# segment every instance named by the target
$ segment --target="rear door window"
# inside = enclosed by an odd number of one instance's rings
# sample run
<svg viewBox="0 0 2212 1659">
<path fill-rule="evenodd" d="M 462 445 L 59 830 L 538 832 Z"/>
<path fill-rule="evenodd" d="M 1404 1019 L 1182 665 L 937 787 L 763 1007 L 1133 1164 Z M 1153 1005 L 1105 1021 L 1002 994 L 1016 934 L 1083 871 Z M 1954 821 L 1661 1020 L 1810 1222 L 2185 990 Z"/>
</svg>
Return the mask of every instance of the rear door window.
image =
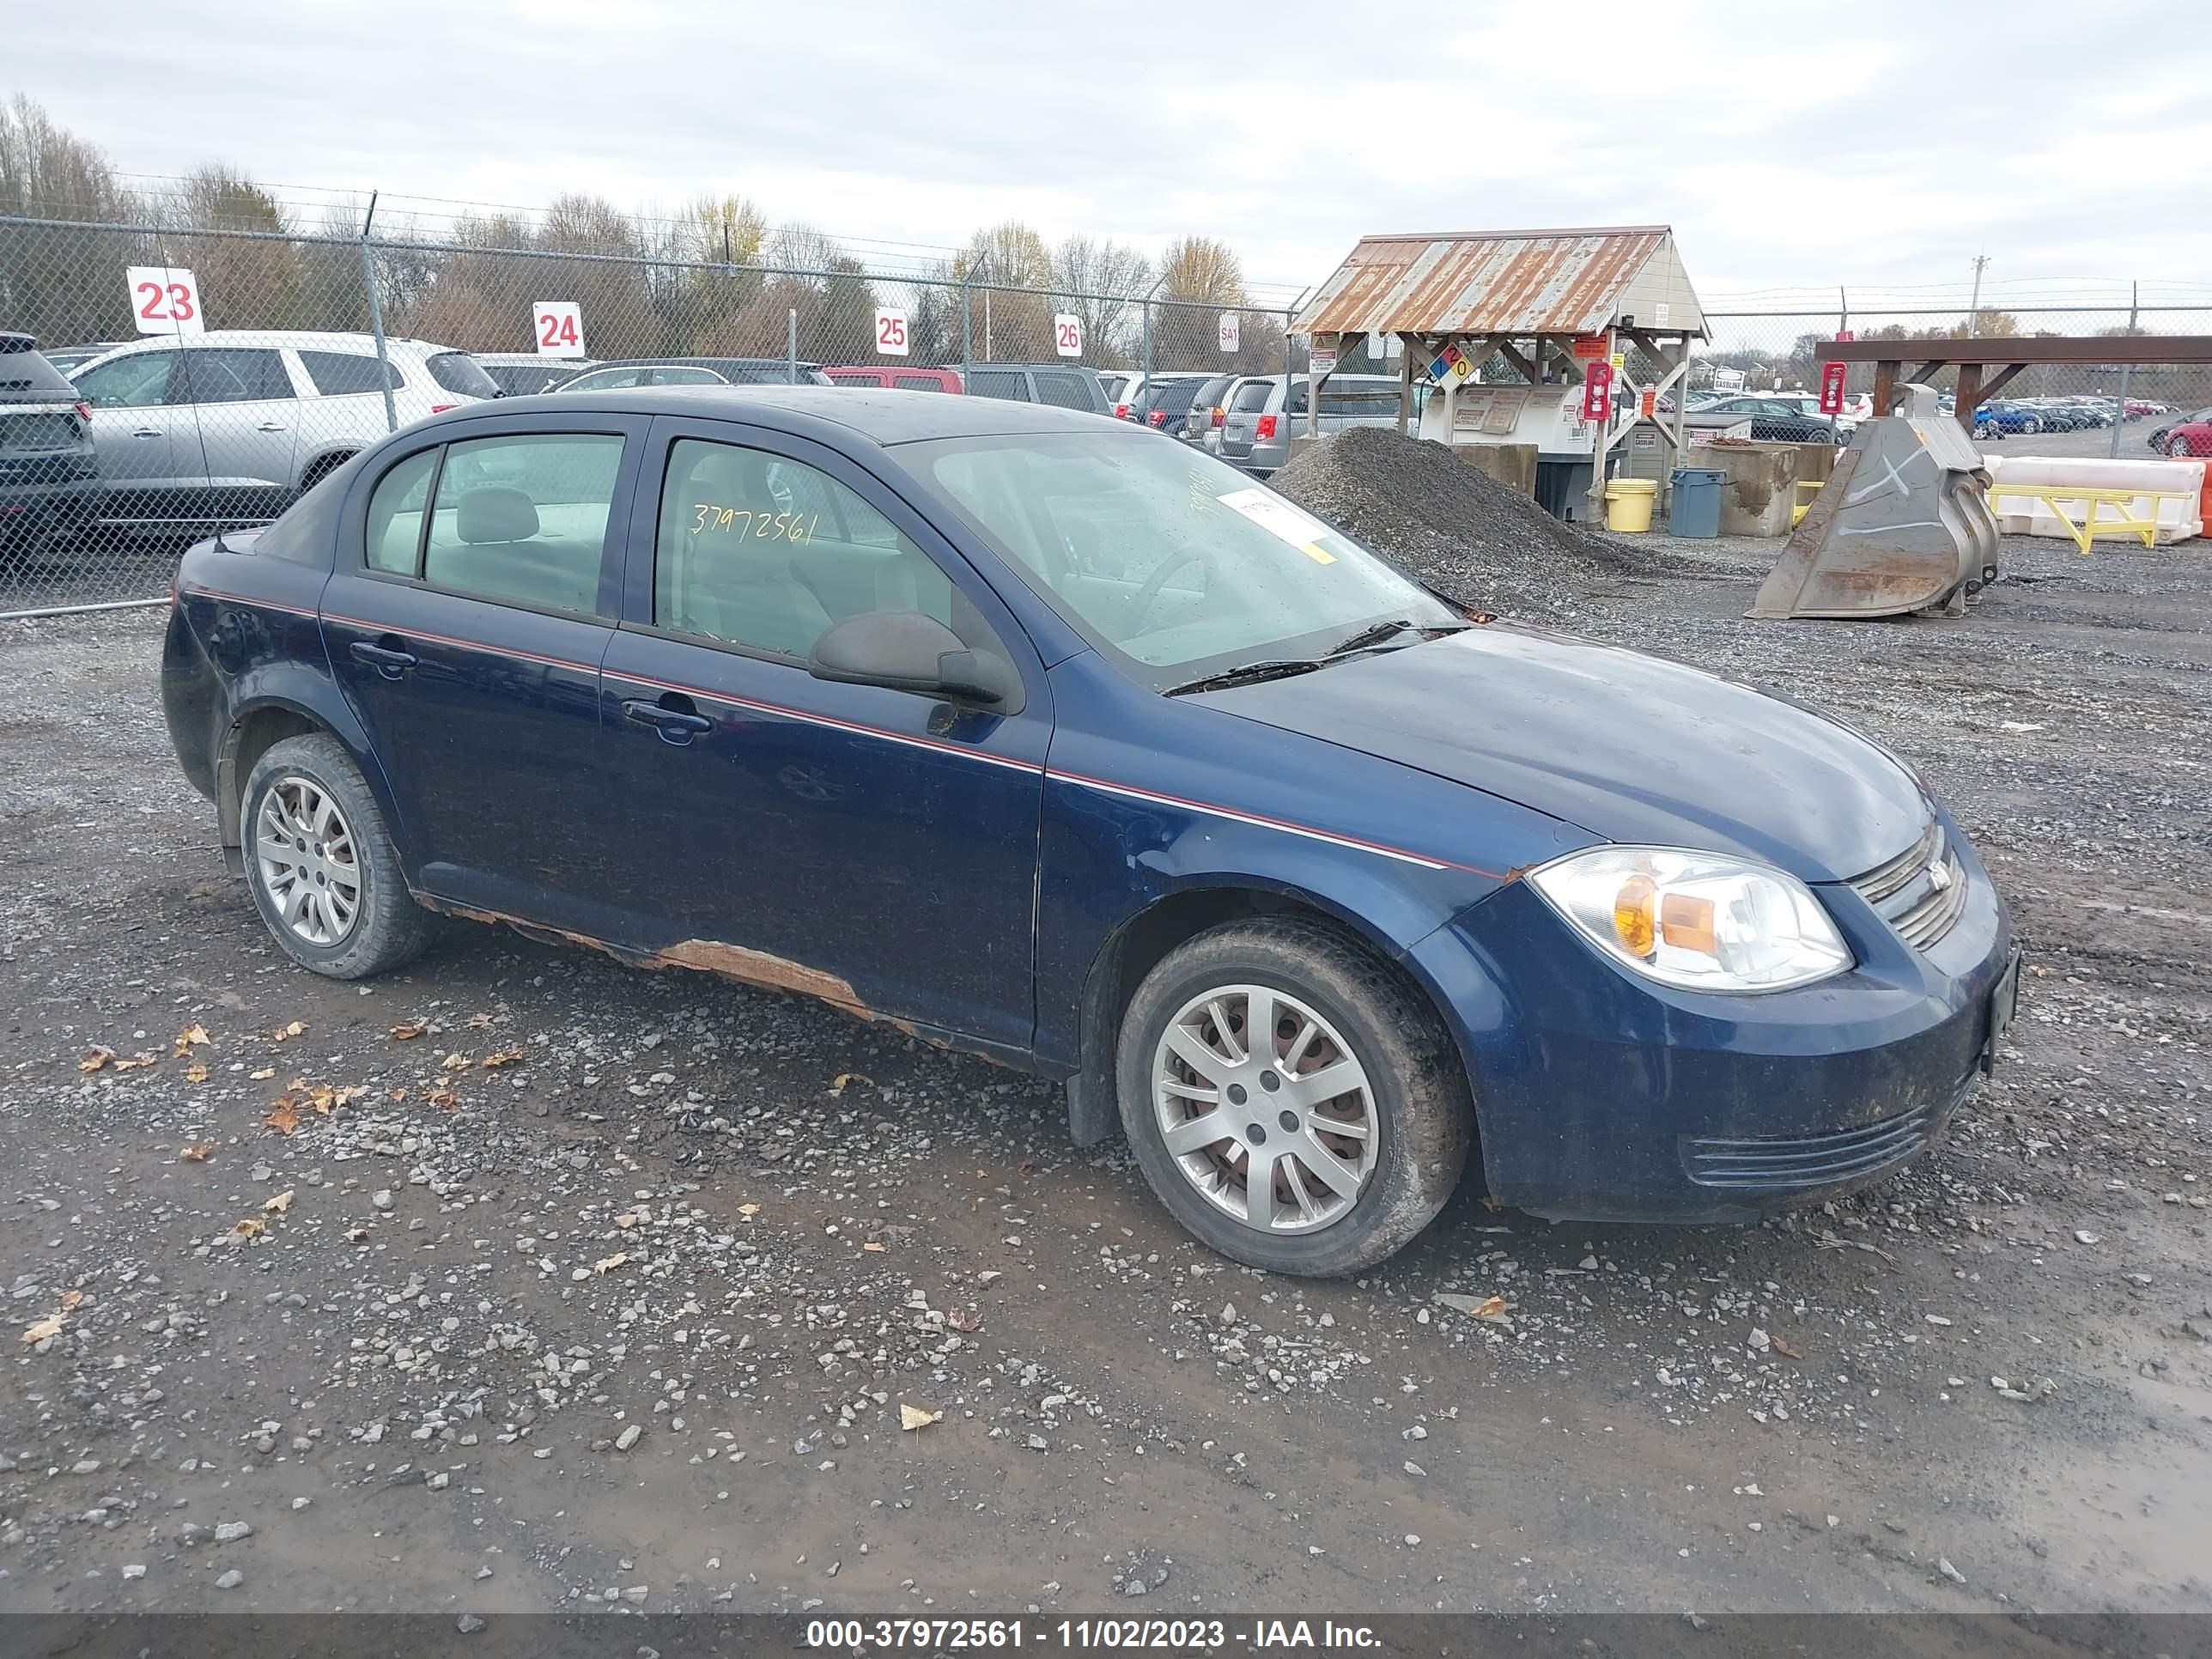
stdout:
<svg viewBox="0 0 2212 1659">
<path fill-rule="evenodd" d="M 303 350 L 298 354 L 312 383 L 322 396 L 338 396 L 402 389 L 404 383 L 396 368 L 367 354 Z"/>
<path fill-rule="evenodd" d="M 969 372 L 969 391 L 973 395 L 1017 401 L 1031 401 L 1026 377 L 1021 371 L 976 368 Z"/>
<path fill-rule="evenodd" d="M 424 505 L 442 450 L 434 447 L 404 459 L 389 470 L 377 483 L 371 495 L 367 517 L 365 562 L 370 569 L 410 578 L 419 574 Z"/>
<path fill-rule="evenodd" d="M 272 349 L 212 348 L 181 351 L 167 390 L 167 402 L 173 404 L 212 404 L 294 398 L 296 393 L 279 354 Z"/>
<path fill-rule="evenodd" d="M 544 610 L 597 615 L 604 548 L 624 441 L 619 436 L 561 434 L 500 436 L 449 445 L 437 475 L 422 570 L 422 580 L 463 593 Z M 404 495 L 395 500 L 394 518 L 404 515 Z"/>
<path fill-rule="evenodd" d="M 1093 385 L 1084 377 L 1070 374 L 1040 370 L 1036 375 L 1037 401 L 1064 408 L 1098 413 L 1102 401 L 1096 396 Z"/>
</svg>

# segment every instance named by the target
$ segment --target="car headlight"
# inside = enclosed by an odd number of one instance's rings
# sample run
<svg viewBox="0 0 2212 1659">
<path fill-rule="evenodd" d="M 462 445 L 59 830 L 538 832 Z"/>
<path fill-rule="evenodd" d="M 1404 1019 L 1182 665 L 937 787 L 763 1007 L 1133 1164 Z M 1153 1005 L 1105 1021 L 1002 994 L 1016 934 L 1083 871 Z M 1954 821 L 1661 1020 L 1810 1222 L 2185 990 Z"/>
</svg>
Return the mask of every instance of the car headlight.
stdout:
<svg viewBox="0 0 2212 1659">
<path fill-rule="evenodd" d="M 1803 883 L 1777 867 L 1723 855 L 1665 848 L 1606 846 L 1569 855 L 1538 869 L 1528 878 L 1541 896 L 1602 951 L 1642 975 L 1672 986 L 1720 992 L 1771 991 L 1801 986 L 1848 969 L 1855 960 L 1820 901 Z"/>
</svg>

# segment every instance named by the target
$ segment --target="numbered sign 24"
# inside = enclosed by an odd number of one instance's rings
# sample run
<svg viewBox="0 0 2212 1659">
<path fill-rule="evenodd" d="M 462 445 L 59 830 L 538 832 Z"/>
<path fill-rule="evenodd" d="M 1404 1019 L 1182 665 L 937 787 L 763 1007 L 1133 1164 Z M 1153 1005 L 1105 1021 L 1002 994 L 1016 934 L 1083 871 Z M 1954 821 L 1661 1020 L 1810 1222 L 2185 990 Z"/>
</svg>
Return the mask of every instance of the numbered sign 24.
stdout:
<svg viewBox="0 0 2212 1659">
<path fill-rule="evenodd" d="M 1068 313 L 1056 313 L 1053 319 L 1054 344 L 1057 354 L 1064 357 L 1080 357 L 1084 352 L 1082 321 L 1079 316 Z"/>
<path fill-rule="evenodd" d="M 910 353 L 908 315 L 902 309 L 878 307 L 875 313 L 875 334 L 876 349 L 879 355 L 906 356 Z"/>
<path fill-rule="evenodd" d="M 582 359 L 586 355 L 579 304 L 557 301 L 533 302 L 533 334 L 538 355 Z"/>
<path fill-rule="evenodd" d="M 196 334 L 204 332 L 205 325 L 196 278 L 190 269 L 165 267 L 129 267 L 127 272 L 132 313 L 137 332 L 149 335 Z"/>
</svg>

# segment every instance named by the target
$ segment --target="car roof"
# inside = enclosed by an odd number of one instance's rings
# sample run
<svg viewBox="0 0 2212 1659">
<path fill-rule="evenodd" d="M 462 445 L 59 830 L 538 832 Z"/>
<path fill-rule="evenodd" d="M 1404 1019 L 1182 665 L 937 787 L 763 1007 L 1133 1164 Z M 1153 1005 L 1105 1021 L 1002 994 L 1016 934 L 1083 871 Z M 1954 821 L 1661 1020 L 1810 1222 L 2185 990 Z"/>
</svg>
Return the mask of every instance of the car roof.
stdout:
<svg viewBox="0 0 2212 1659">
<path fill-rule="evenodd" d="M 205 349 L 222 347 L 288 348 L 313 349 L 327 347 L 375 349 L 374 336 L 368 332 L 242 329 L 239 330 L 210 330 L 198 334 L 153 335 L 102 349 L 104 355 L 149 349 Z M 404 337 L 386 336 L 386 347 L 406 347 L 438 354 L 454 349 L 435 343 Z"/>
<path fill-rule="evenodd" d="M 791 365 L 788 360 L 781 356 L 769 357 L 723 356 L 666 356 L 599 360 L 588 365 L 592 369 L 632 367 L 735 367 L 782 369 Z M 805 360 L 798 360 L 794 367 L 802 370 L 818 368 L 822 365 Z"/>
<path fill-rule="evenodd" d="M 475 404 L 447 420 L 529 413 L 539 408 L 570 416 L 587 408 L 603 412 L 741 420 L 835 443 L 839 428 L 884 447 L 933 439 L 1031 433 L 1078 432 L 1133 434 L 1133 428 L 1110 416 L 1013 400 L 946 396 L 943 393 L 849 386 L 765 384 L 743 386 L 677 386 L 589 390 Z"/>
</svg>

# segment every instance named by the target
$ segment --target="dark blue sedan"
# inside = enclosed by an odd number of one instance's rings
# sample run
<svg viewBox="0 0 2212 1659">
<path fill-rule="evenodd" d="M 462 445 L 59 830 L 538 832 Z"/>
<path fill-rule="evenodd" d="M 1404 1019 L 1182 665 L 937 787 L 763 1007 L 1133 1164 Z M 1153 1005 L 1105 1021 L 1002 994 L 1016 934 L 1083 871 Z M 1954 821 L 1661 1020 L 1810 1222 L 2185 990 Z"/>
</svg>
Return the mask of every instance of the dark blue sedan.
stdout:
<svg viewBox="0 0 2212 1659">
<path fill-rule="evenodd" d="M 1993 1058 L 2017 980 L 2005 911 L 1973 849 L 1905 766 L 1866 738 L 1796 706 L 1669 661 L 1504 623 L 1439 594 L 1226 465 L 1110 419 L 1000 401 L 799 386 L 586 392 L 475 405 L 408 428 L 358 455 L 266 530 L 188 552 L 166 642 L 164 690 L 173 744 L 274 938 L 302 966 L 343 979 L 391 970 L 422 950 L 441 913 L 790 991 L 1063 1081 L 1078 1140 L 1125 1132 L 1154 1190 L 1195 1235 L 1239 1261 L 1297 1273 L 1348 1273 L 1382 1261 L 1437 1213 L 1475 1148 L 1494 1199 L 1553 1218 L 1734 1220 L 1875 1179 L 1919 1153 Z"/>
</svg>

